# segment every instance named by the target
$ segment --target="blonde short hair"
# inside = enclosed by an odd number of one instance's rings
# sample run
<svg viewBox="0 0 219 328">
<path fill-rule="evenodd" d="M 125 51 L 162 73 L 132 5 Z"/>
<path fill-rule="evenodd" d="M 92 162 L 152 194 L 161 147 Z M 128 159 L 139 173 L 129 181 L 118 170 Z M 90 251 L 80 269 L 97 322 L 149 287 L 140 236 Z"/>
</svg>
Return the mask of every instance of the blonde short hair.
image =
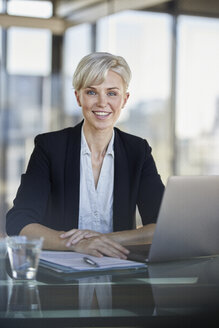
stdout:
<svg viewBox="0 0 219 328">
<path fill-rule="evenodd" d="M 77 67 L 74 73 L 73 78 L 73 86 L 76 91 L 80 91 L 81 89 L 95 84 L 97 85 L 103 82 L 107 74 L 108 70 L 110 70 L 120 75 L 124 83 L 125 90 L 127 90 L 131 77 L 131 71 L 126 61 L 123 57 L 110 54 L 106 52 L 96 52 L 88 55 L 82 58 Z"/>
</svg>

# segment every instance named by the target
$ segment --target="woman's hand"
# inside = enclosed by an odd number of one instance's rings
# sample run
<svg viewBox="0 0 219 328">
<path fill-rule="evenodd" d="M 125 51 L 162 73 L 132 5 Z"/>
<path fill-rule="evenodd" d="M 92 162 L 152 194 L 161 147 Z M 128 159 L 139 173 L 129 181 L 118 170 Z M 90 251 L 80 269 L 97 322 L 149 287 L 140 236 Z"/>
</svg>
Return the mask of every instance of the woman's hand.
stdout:
<svg viewBox="0 0 219 328">
<path fill-rule="evenodd" d="M 118 243 L 110 239 L 103 234 L 100 234 L 95 236 L 87 238 L 82 239 L 76 244 L 71 247 L 74 251 L 91 255 L 99 257 L 106 256 L 114 257 L 123 259 L 127 259 L 127 255 L 129 254 L 129 251 Z"/>
<path fill-rule="evenodd" d="M 64 239 L 68 239 L 66 243 L 66 247 L 70 247 L 71 245 L 75 245 L 80 241 L 85 238 L 88 238 L 100 235 L 100 233 L 95 231 L 89 230 L 87 230 L 73 229 L 61 234 L 60 237 L 60 238 Z"/>
</svg>

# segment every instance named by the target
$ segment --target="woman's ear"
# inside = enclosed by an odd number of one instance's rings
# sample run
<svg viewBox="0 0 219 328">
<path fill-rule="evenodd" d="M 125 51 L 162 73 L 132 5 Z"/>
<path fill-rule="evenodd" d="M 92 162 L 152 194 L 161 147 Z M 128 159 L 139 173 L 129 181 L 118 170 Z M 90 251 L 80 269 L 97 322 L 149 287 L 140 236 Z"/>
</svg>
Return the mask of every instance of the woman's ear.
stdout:
<svg viewBox="0 0 219 328">
<path fill-rule="evenodd" d="M 75 96 L 78 104 L 81 108 L 80 96 L 80 92 L 75 90 Z"/>
<path fill-rule="evenodd" d="M 130 95 L 129 92 L 126 92 L 124 99 L 124 100 L 122 108 L 124 108 L 128 100 Z"/>
</svg>

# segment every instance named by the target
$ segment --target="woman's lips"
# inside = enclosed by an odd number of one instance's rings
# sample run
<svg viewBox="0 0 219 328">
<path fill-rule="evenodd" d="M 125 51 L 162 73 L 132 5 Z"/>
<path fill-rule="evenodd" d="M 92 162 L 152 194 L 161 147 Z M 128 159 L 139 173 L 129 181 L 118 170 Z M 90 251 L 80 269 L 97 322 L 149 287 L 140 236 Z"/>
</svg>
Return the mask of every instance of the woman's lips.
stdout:
<svg viewBox="0 0 219 328">
<path fill-rule="evenodd" d="M 107 117 L 112 113 L 110 112 L 96 111 L 93 112 L 95 115 L 96 116 L 99 118 L 103 118 Z"/>
</svg>

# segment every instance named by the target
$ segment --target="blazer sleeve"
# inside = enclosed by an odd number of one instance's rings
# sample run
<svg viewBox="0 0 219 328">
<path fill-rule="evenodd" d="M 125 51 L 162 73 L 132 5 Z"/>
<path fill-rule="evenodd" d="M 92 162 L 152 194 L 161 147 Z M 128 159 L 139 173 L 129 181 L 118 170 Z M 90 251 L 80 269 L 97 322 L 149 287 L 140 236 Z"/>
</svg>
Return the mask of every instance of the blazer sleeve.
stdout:
<svg viewBox="0 0 219 328">
<path fill-rule="evenodd" d="M 155 162 L 151 153 L 151 148 L 144 139 L 144 156 L 139 183 L 138 196 L 137 203 L 140 215 L 141 215 L 143 225 L 150 223 L 155 223 L 157 219 L 162 198 L 164 191 L 164 186 L 158 173 Z"/>
<path fill-rule="evenodd" d="M 17 194 L 12 207 L 9 211 L 6 216 L 6 231 L 8 235 L 18 235 L 24 226 L 33 223 L 41 223 L 43 216 L 44 218 L 45 213 L 50 190 L 50 164 L 49 157 L 46 151 L 45 140 L 41 134 L 35 138 L 35 147 L 32 154 L 27 168 L 26 173 L 21 176 L 21 182 L 17 192 Z"/>
</svg>

